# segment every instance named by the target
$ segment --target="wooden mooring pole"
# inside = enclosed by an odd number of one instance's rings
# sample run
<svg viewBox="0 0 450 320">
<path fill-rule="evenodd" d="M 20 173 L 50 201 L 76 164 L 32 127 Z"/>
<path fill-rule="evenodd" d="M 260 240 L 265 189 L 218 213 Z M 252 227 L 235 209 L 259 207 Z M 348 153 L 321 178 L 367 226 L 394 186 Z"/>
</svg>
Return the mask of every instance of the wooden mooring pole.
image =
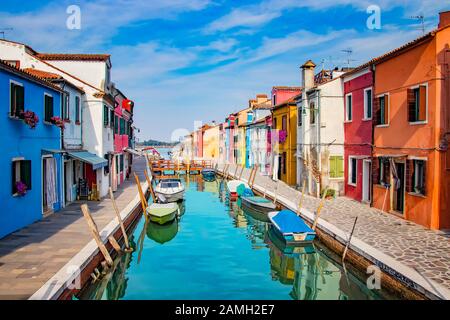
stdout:
<svg viewBox="0 0 450 320">
<path fill-rule="evenodd" d="M 146 170 L 144 170 L 144 174 L 148 184 L 148 187 L 151 193 L 154 204 L 158 202 L 158 198 L 157 198 L 153 188 L 153 186 L 152 182 L 149 177 Z"/>
<path fill-rule="evenodd" d="M 342 262 L 344 262 L 349 246 L 353 235 L 358 218 L 359 217 L 356 217 L 350 234 L 345 248 L 343 254 L 342 258 Z"/>
<path fill-rule="evenodd" d="M 123 222 L 121 218 L 120 213 L 118 208 L 114 197 L 112 188 L 110 186 L 109 190 L 110 196 L 116 215 L 117 218 L 121 229 L 124 240 L 125 246 L 126 246 L 126 250 L 132 250 L 132 248 L 130 248 L 128 236 L 125 229 Z"/>
<path fill-rule="evenodd" d="M 146 215 L 146 211 L 148 206 L 147 200 L 146 200 L 142 190 L 141 184 L 139 178 L 135 172 L 134 174 L 135 178 L 139 194 L 141 202 L 141 205 L 143 210 L 143 214 Z"/>
<path fill-rule="evenodd" d="M 312 228 L 315 231 L 318 221 L 320 214 L 324 205 L 327 193 L 328 193 L 328 186 L 325 190 L 324 195 L 323 193 L 321 201 L 317 209 L 316 214 Z"/>
<path fill-rule="evenodd" d="M 300 215 L 301 213 L 301 209 L 303 204 L 304 196 L 306 189 L 306 178 L 303 183 L 302 191 L 299 202 L 297 210 L 297 214 Z"/>
</svg>

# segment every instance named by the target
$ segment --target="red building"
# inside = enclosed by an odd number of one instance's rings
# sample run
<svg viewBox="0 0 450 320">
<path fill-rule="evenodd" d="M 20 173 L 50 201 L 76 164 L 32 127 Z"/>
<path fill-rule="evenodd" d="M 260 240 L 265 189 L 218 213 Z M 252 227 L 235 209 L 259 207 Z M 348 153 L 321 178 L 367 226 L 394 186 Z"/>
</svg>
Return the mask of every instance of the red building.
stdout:
<svg viewBox="0 0 450 320">
<path fill-rule="evenodd" d="M 275 106 L 281 104 L 286 101 L 297 95 L 301 93 L 301 88 L 299 87 L 279 86 L 274 86 L 271 93 L 272 99 L 272 105 Z"/>
<path fill-rule="evenodd" d="M 346 73 L 344 80 L 345 115 L 344 130 L 345 135 L 344 158 L 345 196 L 361 202 L 371 203 L 372 187 L 371 179 L 372 171 L 371 157 L 372 153 L 373 129 L 372 123 L 373 107 L 373 85 L 374 77 L 370 66 L 365 66 Z"/>
</svg>

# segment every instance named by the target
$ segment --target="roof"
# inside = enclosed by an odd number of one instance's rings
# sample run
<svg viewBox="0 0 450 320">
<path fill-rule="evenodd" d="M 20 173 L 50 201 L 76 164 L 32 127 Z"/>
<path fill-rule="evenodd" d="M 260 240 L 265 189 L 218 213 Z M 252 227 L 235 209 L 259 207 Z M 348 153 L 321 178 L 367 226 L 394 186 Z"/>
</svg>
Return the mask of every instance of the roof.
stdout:
<svg viewBox="0 0 450 320">
<path fill-rule="evenodd" d="M 296 105 L 296 97 L 300 96 L 299 95 L 295 95 L 287 100 L 274 106 L 272 109 L 273 110 L 280 108 L 287 105 Z"/>
<path fill-rule="evenodd" d="M 110 59 L 110 55 L 108 54 L 74 54 L 60 53 L 62 54 L 56 53 L 38 53 L 36 56 L 41 59 L 46 60 L 54 60 L 61 61 L 65 60 L 72 61 L 70 60 L 77 61 L 106 61 Z"/>
<path fill-rule="evenodd" d="M 33 54 L 37 54 L 37 52 L 33 49 L 27 45 L 23 43 L 18 42 L 4 39 L 0 39 L 0 41 L 6 42 L 19 45 L 23 46 L 27 49 L 31 51 Z"/>
<path fill-rule="evenodd" d="M 346 73 L 344 76 L 348 76 L 364 69 L 372 65 L 375 65 L 383 62 L 389 59 L 399 55 L 404 52 L 413 48 L 434 38 L 435 34 L 440 31 L 450 26 L 445 26 L 434 30 L 405 44 L 371 60 L 361 65 Z"/>
<path fill-rule="evenodd" d="M 52 83 L 48 81 L 44 78 L 28 72 L 26 70 L 22 70 L 10 64 L 5 62 L 2 60 L 0 60 L 0 68 L 16 74 L 27 79 L 38 83 L 42 85 L 46 86 L 59 92 L 63 92 L 63 90 L 59 87 Z"/>
<path fill-rule="evenodd" d="M 59 75 L 54 73 L 48 72 L 41 70 L 30 68 L 23 69 L 23 70 L 31 74 L 33 74 L 41 78 L 50 79 L 63 79 L 63 77 Z"/>
<path fill-rule="evenodd" d="M 295 91 L 303 89 L 301 88 L 303 87 L 298 87 L 282 86 L 273 86 L 273 89 L 280 90 L 288 90 Z"/>
<path fill-rule="evenodd" d="M 312 60 L 308 60 L 308 61 L 304 63 L 301 67 L 302 68 L 312 68 L 316 67 L 316 65 Z"/>
<path fill-rule="evenodd" d="M 270 100 L 266 100 L 268 101 L 265 101 L 261 103 L 254 105 L 253 108 L 255 110 L 260 110 L 271 109 L 272 107 L 272 101 Z"/>
</svg>

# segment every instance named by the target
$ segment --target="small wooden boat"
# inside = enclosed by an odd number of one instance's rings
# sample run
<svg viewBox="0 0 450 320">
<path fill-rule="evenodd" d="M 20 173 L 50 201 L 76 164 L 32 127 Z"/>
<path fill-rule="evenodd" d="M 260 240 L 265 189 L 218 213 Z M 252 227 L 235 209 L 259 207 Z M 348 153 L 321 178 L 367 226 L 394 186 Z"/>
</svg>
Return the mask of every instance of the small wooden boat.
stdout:
<svg viewBox="0 0 450 320">
<path fill-rule="evenodd" d="M 181 201 L 184 198 L 185 188 L 180 179 L 164 179 L 160 180 L 155 189 L 156 196 L 164 203 Z"/>
<path fill-rule="evenodd" d="M 210 168 L 206 168 L 201 171 L 201 175 L 202 174 L 204 180 L 209 181 L 214 181 L 216 178 L 216 171 L 214 169 Z"/>
<path fill-rule="evenodd" d="M 283 210 L 276 212 L 269 212 L 268 216 L 276 232 L 286 243 L 286 245 L 303 245 L 307 243 L 311 243 L 315 239 L 316 233 L 295 213 L 289 210 Z"/>
<path fill-rule="evenodd" d="M 257 196 L 243 196 L 241 197 L 242 201 L 242 205 L 260 212 L 265 213 L 271 212 L 277 209 L 276 205 L 271 201 L 263 197 Z"/>
<path fill-rule="evenodd" d="M 242 185 L 246 188 L 249 188 L 248 184 L 240 180 L 232 180 L 227 182 L 227 187 L 230 194 L 232 198 L 237 198 L 238 196 L 237 188 Z"/>
<path fill-rule="evenodd" d="M 164 204 L 158 203 L 152 203 L 146 210 L 150 220 L 151 221 L 162 225 L 169 222 L 174 220 L 179 212 L 179 206 L 175 203 L 168 203 Z"/>
</svg>

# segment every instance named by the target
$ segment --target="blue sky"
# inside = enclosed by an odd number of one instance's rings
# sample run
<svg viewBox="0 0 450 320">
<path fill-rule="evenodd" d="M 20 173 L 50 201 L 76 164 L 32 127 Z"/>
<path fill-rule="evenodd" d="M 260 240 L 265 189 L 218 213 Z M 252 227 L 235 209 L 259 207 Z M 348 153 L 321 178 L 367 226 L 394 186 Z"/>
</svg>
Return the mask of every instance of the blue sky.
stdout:
<svg viewBox="0 0 450 320">
<path fill-rule="evenodd" d="M 411 16 L 424 15 L 426 31 L 432 30 L 437 24 L 439 11 L 450 10 L 449 1 L 388 0 L 374 1 L 330 0 L 273 0 L 251 1 L 199 0 L 142 0 L 46 1 L 0 0 L 0 28 L 14 28 L 5 35 L 9 39 L 26 43 L 41 52 L 108 53 L 112 54 L 112 79 L 125 94 L 136 102 L 135 123 L 141 130 L 138 138 L 166 140 L 194 129 L 194 122 L 223 121 L 227 114 L 245 107 L 249 99 L 260 93 L 269 93 L 273 85 L 300 85 L 299 66 L 309 59 L 326 68 L 346 66 L 347 54 L 341 50 L 352 48 L 351 65 L 355 66 L 421 35 L 421 30 Z M 67 9 L 68 5 L 78 5 L 81 10 L 81 30 L 66 29 Z M 369 15 L 366 11 L 369 5 L 378 5 L 381 9 L 381 30 L 370 30 L 365 26 Z"/>
</svg>

